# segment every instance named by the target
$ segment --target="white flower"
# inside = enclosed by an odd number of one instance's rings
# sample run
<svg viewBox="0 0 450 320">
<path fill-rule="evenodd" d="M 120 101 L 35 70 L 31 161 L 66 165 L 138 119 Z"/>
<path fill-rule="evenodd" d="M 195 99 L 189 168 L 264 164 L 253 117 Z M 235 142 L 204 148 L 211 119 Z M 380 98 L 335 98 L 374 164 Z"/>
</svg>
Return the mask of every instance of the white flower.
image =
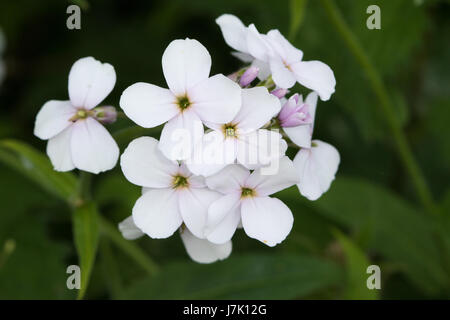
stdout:
<svg viewBox="0 0 450 320">
<path fill-rule="evenodd" d="M 291 127 L 284 127 L 283 130 L 294 143 L 301 147 L 300 151 L 298 152 L 293 161 L 299 175 L 300 181 L 297 185 L 301 194 L 310 200 L 317 200 L 322 194 L 328 190 L 335 177 L 340 160 L 339 152 L 330 144 L 317 140 L 312 140 L 314 121 L 317 103 L 317 93 L 311 92 L 307 97 L 304 103 L 308 106 L 309 114 L 313 122 L 308 124 Z M 302 96 L 299 96 L 299 104 L 302 104 Z"/>
<path fill-rule="evenodd" d="M 237 17 L 227 14 L 219 17 L 216 21 L 221 28 L 224 38 L 228 45 L 240 53 L 239 57 L 246 62 L 252 62 L 252 64 L 260 68 L 260 74 L 261 78 L 268 77 L 271 72 L 274 83 L 281 88 L 290 88 L 297 82 L 306 87 L 317 92 L 322 100 L 328 100 L 335 90 L 336 81 L 333 72 L 329 66 L 319 61 L 302 61 L 303 56 L 303 52 L 295 47 L 277 30 L 271 30 L 265 35 L 261 35 L 253 24 L 246 28 Z"/>
<path fill-rule="evenodd" d="M 279 173 L 275 175 L 262 175 L 260 168 L 251 173 L 241 165 L 230 165 L 215 175 L 206 178 L 206 182 L 209 187 L 222 193 L 222 197 L 212 203 L 208 210 L 208 220 L 206 234 L 209 241 L 219 244 L 230 241 L 241 219 L 243 228 L 248 236 L 256 239 L 271 247 L 280 243 L 288 236 L 293 224 L 293 216 L 291 210 L 279 199 L 268 196 L 298 183 L 297 173 L 291 160 L 287 157 L 283 157 L 280 161 Z"/>
<path fill-rule="evenodd" d="M 214 244 L 205 239 L 200 239 L 196 237 L 186 228 L 182 226 L 179 230 L 182 241 L 188 254 L 193 261 L 200 263 L 211 263 L 220 260 L 226 259 L 230 254 L 232 250 L 232 243 L 229 241 L 223 244 Z M 134 223 L 132 215 L 121 222 L 118 226 L 124 238 L 128 240 L 134 240 L 143 236 L 144 234 Z"/>
<path fill-rule="evenodd" d="M 269 57 L 272 53 L 272 50 L 264 35 L 261 35 L 253 24 L 252 24 L 247 27 L 242 23 L 240 19 L 233 15 L 229 14 L 224 14 L 215 20 L 221 29 L 221 30 L 226 43 L 235 50 L 232 54 L 244 62 L 253 64 L 251 65 L 259 69 L 258 77 L 262 80 L 267 78 L 270 74 Z"/>
<path fill-rule="evenodd" d="M 204 135 L 202 140 L 198 143 L 194 149 L 193 157 L 187 163 L 189 169 L 194 173 L 198 175 L 208 176 L 218 172 L 227 165 L 235 162 L 235 159 L 239 163 L 250 169 L 269 164 L 272 160 L 280 158 L 287 149 L 287 145 L 278 132 L 261 129 L 260 128 L 270 121 L 280 110 L 280 102 L 278 98 L 268 92 L 266 88 L 262 87 L 257 87 L 242 90 L 242 107 L 234 119 L 223 125 L 216 125 L 206 124 L 214 130 Z"/>
<path fill-rule="evenodd" d="M 207 217 L 207 210 L 210 203 L 218 198 L 220 194 L 207 188 L 202 177 L 193 176 L 184 165 L 180 165 L 175 161 L 165 158 L 158 148 L 158 141 L 150 137 L 142 137 L 132 141 L 121 156 L 120 164 L 125 177 L 134 184 L 145 187 L 143 194 L 136 202 L 132 211 L 134 223 L 145 233 L 153 238 L 166 238 L 170 236 L 184 223 L 191 232 L 198 238 L 204 238 L 204 229 Z"/>
<path fill-rule="evenodd" d="M 70 71 L 68 85 L 69 96 L 70 100 L 66 101 L 52 100 L 46 102 L 37 115 L 34 130 L 34 134 L 41 139 L 48 140 L 47 153 L 56 171 L 69 171 L 75 168 L 97 174 L 111 169 L 115 166 L 119 155 L 119 148 L 110 134 L 95 118 L 95 113 L 92 109 L 100 103 L 113 89 L 116 79 L 114 68 L 109 64 L 100 62 L 91 57 L 86 57 L 75 62 Z"/>
<path fill-rule="evenodd" d="M 162 58 L 163 73 L 169 89 L 165 89 L 148 83 L 136 83 L 126 89 L 121 96 L 120 105 L 127 116 L 140 126 L 148 128 L 157 126 L 166 122 L 161 135 L 159 147 L 165 156 L 174 160 L 187 159 L 191 154 L 193 146 L 203 135 L 203 122 L 222 124 L 229 122 L 236 115 L 241 105 L 241 94 L 239 85 L 221 74 L 209 77 L 211 65 L 211 58 L 206 48 L 195 39 L 173 40 L 166 49 Z"/>
</svg>

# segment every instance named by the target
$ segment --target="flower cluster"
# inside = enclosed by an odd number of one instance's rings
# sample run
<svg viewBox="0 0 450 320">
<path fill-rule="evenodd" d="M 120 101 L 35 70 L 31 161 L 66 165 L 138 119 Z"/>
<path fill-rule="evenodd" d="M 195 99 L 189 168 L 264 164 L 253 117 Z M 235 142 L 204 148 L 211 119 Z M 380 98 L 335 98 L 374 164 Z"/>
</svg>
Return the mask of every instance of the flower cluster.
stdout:
<svg viewBox="0 0 450 320">
<path fill-rule="evenodd" d="M 173 40 L 162 55 L 162 68 L 167 88 L 141 82 L 131 85 L 122 93 L 119 104 L 126 116 L 141 127 L 150 128 L 164 125 L 159 140 L 151 137 L 140 137 L 131 142 L 120 157 L 120 166 L 125 177 L 129 182 L 142 187 L 142 193 L 132 209 L 132 215 L 118 225 L 123 236 L 131 240 L 147 235 L 155 239 L 166 238 L 178 231 L 190 257 L 199 263 L 209 263 L 226 258 L 231 252 L 231 240 L 237 228 L 243 228 L 247 235 L 271 247 L 281 243 L 291 231 L 294 220 L 291 210 L 273 194 L 296 184 L 302 196 L 315 201 L 328 189 L 335 176 L 340 160 L 339 154 L 333 146 L 319 140 L 312 140 L 315 114 L 318 98 L 325 101 L 334 93 L 335 79 L 332 70 L 321 61 L 302 61 L 303 53 L 288 42 L 277 29 L 261 35 L 253 24 L 246 27 L 237 17 L 226 14 L 216 20 L 222 31 L 226 43 L 235 50 L 234 55 L 244 62 L 243 68 L 227 76 L 221 74 L 210 75 L 212 61 L 209 51 L 195 39 Z M 48 141 L 47 152 L 56 171 L 68 171 L 75 168 L 94 173 L 113 169 L 119 157 L 119 148 L 103 125 L 116 121 L 115 108 L 108 106 L 95 107 L 113 90 L 116 78 L 114 67 L 89 57 L 78 60 L 69 73 L 69 101 L 52 100 L 44 104 L 36 117 L 35 136 Z M 296 82 L 312 91 L 304 98 L 298 94 L 284 98 Z M 289 145 L 300 150 L 292 160 L 285 155 Z"/>
</svg>

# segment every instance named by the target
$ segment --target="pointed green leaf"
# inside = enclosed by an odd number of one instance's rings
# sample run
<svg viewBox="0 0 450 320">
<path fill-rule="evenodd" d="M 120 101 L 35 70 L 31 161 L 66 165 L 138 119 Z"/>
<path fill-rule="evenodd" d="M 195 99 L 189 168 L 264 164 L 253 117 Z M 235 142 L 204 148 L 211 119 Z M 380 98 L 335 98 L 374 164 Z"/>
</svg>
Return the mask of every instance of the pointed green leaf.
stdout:
<svg viewBox="0 0 450 320">
<path fill-rule="evenodd" d="M 66 201 L 70 200 L 74 197 L 77 187 L 77 182 L 75 176 L 71 173 L 55 172 L 47 156 L 21 141 L 6 139 L 8 140 L 0 140 L 0 161 L 12 168 L 25 175 L 46 190 L 56 196 Z"/>
<path fill-rule="evenodd" d="M 335 286 L 342 284 L 343 277 L 340 267 L 331 262 L 305 255 L 279 254 L 272 253 L 267 255 L 261 254 L 254 254 L 242 256 L 234 255 L 224 261 L 218 262 L 208 265 L 204 265 L 191 262 L 174 263 L 167 265 L 156 276 L 137 282 L 135 286 L 128 289 L 123 296 L 127 299 L 290 299 L 304 297 Z"/>
<path fill-rule="evenodd" d="M 363 251 L 349 238 L 337 230 L 333 232 L 337 239 L 345 255 L 347 279 L 347 285 L 344 298 L 348 299 L 373 300 L 378 298 L 378 291 L 375 289 L 370 290 L 367 286 L 367 279 L 369 275 L 366 273 L 367 267 L 371 264 Z"/>
<path fill-rule="evenodd" d="M 74 240 L 79 259 L 79 264 L 81 271 L 81 287 L 78 295 L 78 299 L 82 299 L 85 295 L 91 272 L 94 264 L 98 246 L 99 232 L 99 218 L 96 206 L 92 202 L 87 202 L 74 210 L 72 217 L 73 225 L 73 230 Z"/>
</svg>

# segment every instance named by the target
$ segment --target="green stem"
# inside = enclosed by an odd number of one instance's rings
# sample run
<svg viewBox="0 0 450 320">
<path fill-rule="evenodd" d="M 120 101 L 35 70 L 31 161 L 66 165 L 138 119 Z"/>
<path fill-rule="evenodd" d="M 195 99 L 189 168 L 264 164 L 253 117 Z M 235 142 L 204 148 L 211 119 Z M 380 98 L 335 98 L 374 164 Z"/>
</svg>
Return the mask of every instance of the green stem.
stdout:
<svg viewBox="0 0 450 320">
<path fill-rule="evenodd" d="M 432 196 L 421 171 L 414 158 L 412 153 L 397 117 L 391 100 L 380 76 L 359 42 L 347 24 L 335 3 L 331 0 L 321 0 L 321 3 L 325 10 L 329 18 L 334 24 L 337 30 L 356 59 L 363 69 L 374 92 L 380 101 L 380 105 L 396 146 L 396 150 L 399 156 L 411 178 L 421 203 L 429 213 L 437 213 L 437 208 L 434 203 Z"/>
<path fill-rule="evenodd" d="M 103 238 L 100 242 L 101 265 L 106 286 L 108 287 L 110 294 L 113 299 L 119 299 L 122 292 L 123 292 L 123 288 L 119 270 L 117 264 L 117 262 L 115 258 L 111 248 L 109 239 Z"/>
<path fill-rule="evenodd" d="M 109 238 L 113 243 L 132 259 L 151 275 L 155 275 L 159 270 L 159 268 L 155 262 L 151 260 L 147 254 L 140 249 L 137 245 L 130 241 L 123 238 L 121 234 L 117 230 L 117 228 L 104 218 L 100 216 L 100 227 L 102 234 Z"/>
</svg>

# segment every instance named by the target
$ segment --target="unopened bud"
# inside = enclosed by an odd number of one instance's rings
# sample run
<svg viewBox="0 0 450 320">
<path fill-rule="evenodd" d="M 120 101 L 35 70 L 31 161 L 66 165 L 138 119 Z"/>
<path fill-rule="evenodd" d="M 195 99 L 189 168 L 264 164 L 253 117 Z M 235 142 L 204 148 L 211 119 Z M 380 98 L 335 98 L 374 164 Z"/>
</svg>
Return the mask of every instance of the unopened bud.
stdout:
<svg viewBox="0 0 450 320">
<path fill-rule="evenodd" d="M 248 68 L 241 77 L 239 83 L 242 87 L 245 87 L 251 83 L 257 77 L 259 72 L 259 68 L 254 66 L 252 66 Z"/>
<path fill-rule="evenodd" d="M 99 121 L 105 124 L 110 124 L 115 122 L 117 118 L 117 112 L 114 106 L 101 106 L 101 107 L 95 108 L 94 111 L 94 118 Z"/>
<path fill-rule="evenodd" d="M 270 93 L 272 94 L 279 98 L 280 99 L 282 98 L 287 94 L 288 90 L 283 88 L 279 88 L 274 90 Z"/>
<path fill-rule="evenodd" d="M 312 118 L 310 114 L 308 105 L 301 102 L 299 104 L 299 98 L 297 93 L 289 98 L 282 108 L 278 116 L 278 118 L 282 127 L 293 127 L 301 125 L 308 124 L 312 122 Z"/>
</svg>

